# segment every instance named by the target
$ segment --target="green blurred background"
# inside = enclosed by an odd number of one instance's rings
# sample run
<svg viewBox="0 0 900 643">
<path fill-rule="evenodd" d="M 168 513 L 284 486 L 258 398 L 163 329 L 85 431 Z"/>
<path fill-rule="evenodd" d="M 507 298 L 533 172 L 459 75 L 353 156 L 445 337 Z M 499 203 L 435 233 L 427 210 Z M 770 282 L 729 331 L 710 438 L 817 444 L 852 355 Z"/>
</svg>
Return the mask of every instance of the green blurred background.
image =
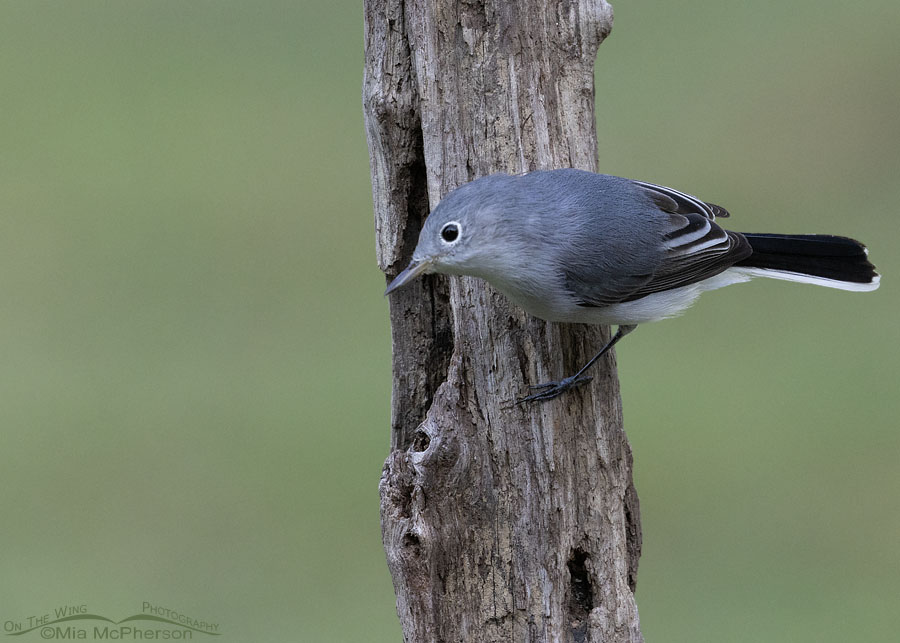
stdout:
<svg viewBox="0 0 900 643">
<path fill-rule="evenodd" d="M 355 2 L 7 1 L 0 4 L 0 554 L 0 623 L 75 603 L 115 619 L 136 612 L 146 600 L 219 623 L 227 641 L 400 641 L 393 594 L 380 543 L 377 485 L 389 442 L 390 342 L 383 278 L 375 264 L 368 159 L 361 115 L 362 9 Z M 900 398 L 898 394 L 900 230 L 900 5 L 892 2 L 666 2 L 616 3 L 616 26 L 597 59 L 597 98 L 601 170 L 672 185 L 728 206 L 738 230 L 843 233 L 864 239 L 886 279 L 878 293 L 862 295 L 761 280 L 708 295 L 684 318 L 642 328 L 618 350 L 627 427 L 633 445 L 645 540 L 637 596 L 647 641 L 895 641 L 900 630 Z"/>
</svg>

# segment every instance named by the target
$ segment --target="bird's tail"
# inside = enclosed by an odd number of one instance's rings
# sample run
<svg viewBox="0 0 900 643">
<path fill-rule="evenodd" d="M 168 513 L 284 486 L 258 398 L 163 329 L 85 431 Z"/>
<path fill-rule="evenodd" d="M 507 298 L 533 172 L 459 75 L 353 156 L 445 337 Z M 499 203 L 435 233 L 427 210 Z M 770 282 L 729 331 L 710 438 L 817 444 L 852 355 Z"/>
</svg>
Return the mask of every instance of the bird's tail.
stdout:
<svg viewBox="0 0 900 643">
<path fill-rule="evenodd" d="M 749 276 L 760 276 L 819 285 L 851 291 L 870 291 L 878 288 L 880 276 L 867 258 L 868 252 L 864 245 L 850 238 L 826 235 L 790 235 L 742 233 L 752 247 L 752 254 L 732 267 Z"/>
</svg>

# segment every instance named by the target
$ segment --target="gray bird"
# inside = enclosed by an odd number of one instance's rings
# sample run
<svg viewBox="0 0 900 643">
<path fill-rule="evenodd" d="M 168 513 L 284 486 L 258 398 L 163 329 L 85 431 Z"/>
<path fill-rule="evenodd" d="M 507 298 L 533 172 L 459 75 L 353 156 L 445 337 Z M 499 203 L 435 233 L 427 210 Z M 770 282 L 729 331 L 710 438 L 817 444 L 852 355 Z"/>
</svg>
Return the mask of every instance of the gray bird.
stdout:
<svg viewBox="0 0 900 643">
<path fill-rule="evenodd" d="M 531 387 L 535 392 L 518 402 L 548 400 L 591 379 L 584 374 L 600 357 L 639 324 L 679 315 L 703 292 L 760 276 L 854 291 L 870 291 L 878 288 L 880 277 L 868 261 L 866 246 L 852 239 L 838 236 L 737 233 L 720 228 L 715 218 L 730 216 L 726 209 L 673 189 L 641 181 L 571 169 L 563 169 L 515 175 L 495 174 L 472 181 L 449 193 L 427 217 L 409 266 L 388 285 L 386 295 L 422 274 L 439 273 L 483 278 L 532 315 L 548 321 L 616 325 L 618 330 L 602 350 L 572 377 Z"/>
</svg>

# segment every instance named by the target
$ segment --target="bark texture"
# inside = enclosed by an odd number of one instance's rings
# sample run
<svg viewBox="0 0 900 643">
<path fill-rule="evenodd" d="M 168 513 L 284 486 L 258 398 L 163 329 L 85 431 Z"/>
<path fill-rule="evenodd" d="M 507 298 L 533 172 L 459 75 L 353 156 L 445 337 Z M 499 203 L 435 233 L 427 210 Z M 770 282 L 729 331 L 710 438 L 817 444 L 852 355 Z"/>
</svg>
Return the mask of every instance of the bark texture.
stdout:
<svg viewBox="0 0 900 643">
<path fill-rule="evenodd" d="M 638 505 L 632 482 L 631 452 L 623 430 L 614 355 L 595 368 L 593 383 L 544 404 L 515 406 L 527 385 L 570 375 L 608 339 L 608 329 L 548 324 L 528 316 L 479 279 L 429 276 L 390 295 L 394 372 L 391 447 L 380 484 L 383 537 L 406 642 L 641 641 L 634 591 L 641 539 Z M 598 47 L 612 26 L 612 9 L 604 0 L 365 0 L 366 60 L 363 99 L 371 162 L 379 266 L 392 278 L 408 263 L 428 207 L 457 186 L 488 173 L 564 167 L 596 170 L 593 66 Z"/>
</svg>

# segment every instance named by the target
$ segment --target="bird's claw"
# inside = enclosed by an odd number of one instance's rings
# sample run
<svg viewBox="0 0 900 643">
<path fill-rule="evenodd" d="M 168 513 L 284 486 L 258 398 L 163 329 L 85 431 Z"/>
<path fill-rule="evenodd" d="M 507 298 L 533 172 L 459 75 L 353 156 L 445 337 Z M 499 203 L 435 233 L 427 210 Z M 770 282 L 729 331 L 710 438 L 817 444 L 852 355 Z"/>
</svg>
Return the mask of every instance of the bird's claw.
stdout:
<svg viewBox="0 0 900 643">
<path fill-rule="evenodd" d="M 527 402 L 544 401 L 556 398 L 563 393 L 571 389 L 591 381 L 593 377 L 587 376 L 582 376 L 578 377 L 572 376 L 559 381 L 549 382 L 536 385 L 530 385 L 529 389 L 538 391 L 538 392 L 517 400 L 515 404 L 521 404 Z"/>
</svg>

